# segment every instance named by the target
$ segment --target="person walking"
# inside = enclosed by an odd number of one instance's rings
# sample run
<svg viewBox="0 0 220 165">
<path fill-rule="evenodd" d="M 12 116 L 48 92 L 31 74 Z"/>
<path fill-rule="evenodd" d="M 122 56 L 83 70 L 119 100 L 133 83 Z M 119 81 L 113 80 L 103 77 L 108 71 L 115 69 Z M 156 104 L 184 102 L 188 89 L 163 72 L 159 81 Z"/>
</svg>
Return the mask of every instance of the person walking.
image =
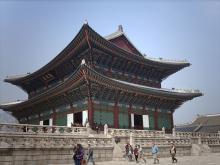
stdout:
<svg viewBox="0 0 220 165">
<path fill-rule="evenodd" d="M 138 163 L 138 158 L 139 154 L 138 147 L 136 144 L 134 151 L 134 154 L 136 163 Z"/>
<path fill-rule="evenodd" d="M 141 159 L 145 162 L 143 163 L 146 163 L 146 158 L 145 160 L 144 155 L 142 147 L 139 145 L 138 144 L 139 156 L 140 161 Z"/>
<path fill-rule="evenodd" d="M 153 157 L 154 161 L 154 164 L 159 163 L 158 155 L 159 149 L 155 143 L 153 143 L 151 152 L 152 152 Z"/>
<path fill-rule="evenodd" d="M 74 162 L 75 165 L 76 165 L 76 147 L 77 149 L 76 145 L 74 145 L 73 150 L 73 157 L 72 155 Z"/>
<path fill-rule="evenodd" d="M 170 152 L 172 159 L 172 163 L 176 162 L 177 164 L 177 159 L 175 158 L 176 152 L 176 148 L 174 144 L 172 143 L 170 150 Z"/>
<path fill-rule="evenodd" d="M 83 159 L 84 155 L 84 151 L 82 145 L 81 144 L 77 144 L 75 154 L 75 165 L 79 165 L 83 164 L 81 163 Z"/>
<path fill-rule="evenodd" d="M 87 163 L 92 162 L 93 165 L 95 165 L 95 163 L 93 157 L 93 149 L 92 149 L 90 144 L 88 144 L 87 157 Z"/>
<path fill-rule="evenodd" d="M 130 162 L 132 159 L 133 149 L 131 145 L 128 143 L 127 143 L 125 147 L 125 155 L 128 159 Z"/>
</svg>

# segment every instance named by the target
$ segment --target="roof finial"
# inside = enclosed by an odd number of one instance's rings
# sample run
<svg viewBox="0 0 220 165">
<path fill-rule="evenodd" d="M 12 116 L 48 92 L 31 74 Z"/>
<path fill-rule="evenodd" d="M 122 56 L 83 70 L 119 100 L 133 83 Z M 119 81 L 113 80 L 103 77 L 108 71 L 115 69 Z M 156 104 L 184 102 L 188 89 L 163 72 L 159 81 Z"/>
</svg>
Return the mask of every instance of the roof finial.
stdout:
<svg viewBox="0 0 220 165">
<path fill-rule="evenodd" d="M 84 24 L 88 24 L 88 22 L 86 18 L 84 21 Z"/>
<path fill-rule="evenodd" d="M 84 58 L 83 60 L 82 58 L 81 65 L 84 65 L 86 63 Z"/>
<path fill-rule="evenodd" d="M 118 27 L 118 31 L 123 32 L 123 28 L 122 25 L 119 25 Z"/>
</svg>

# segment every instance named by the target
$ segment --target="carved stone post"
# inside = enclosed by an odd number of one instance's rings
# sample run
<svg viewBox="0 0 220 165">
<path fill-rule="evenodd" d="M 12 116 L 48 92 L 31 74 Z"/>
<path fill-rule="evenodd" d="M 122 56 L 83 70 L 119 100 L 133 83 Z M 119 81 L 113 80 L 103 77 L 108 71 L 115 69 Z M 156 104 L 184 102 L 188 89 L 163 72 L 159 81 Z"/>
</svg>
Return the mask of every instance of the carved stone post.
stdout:
<svg viewBox="0 0 220 165">
<path fill-rule="evenodd" d="M 202 144 L 201 137 L 200 135 L 198 138 L 198 144 Z"/>
<path fill-rule="evenodd" d="M 104 126 L 104 135 L 107 136 L 108 134 L 108 125 L 106 123 Z"/>
<path fill-rule="evenodd" d="M 88 134 L 89 136 L 90 132 L 90 126 L 88 121 L 86 124 L 87 135 Z"/>
<path fill-rule="evenodd" d="M 133 145 L 133 133 L 131 131 L 130 136 L 130 145 Z"/>
<path fill-rule="evenodd" d="M 173 137 L 176 137 L 175 127 L 173 127 L 172 132 Z"/>
<path fill-rule="evenodd" d="M 165 136 L 165 127 L 162 127 L 163 136 Z"/>
</svg>

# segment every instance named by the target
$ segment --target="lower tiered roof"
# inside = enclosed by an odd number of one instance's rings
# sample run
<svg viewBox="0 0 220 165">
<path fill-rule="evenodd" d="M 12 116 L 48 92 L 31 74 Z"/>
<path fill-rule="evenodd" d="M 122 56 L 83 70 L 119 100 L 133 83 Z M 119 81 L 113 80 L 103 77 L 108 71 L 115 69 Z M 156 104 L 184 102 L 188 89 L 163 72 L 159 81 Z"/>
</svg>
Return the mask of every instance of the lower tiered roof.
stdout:
<svg viewBox="0 0 220 165">
<path fill-rule="evenodd" d="M 220 114 L 212 114 L 214 115 L 209 115 L 199 116 L 190 124 L 176 126 L 176 130 L 182 132 L 201 132 L 214 133 L 218 133 L 219 130 L 220 132 Z"/>
<path fill-rule="evenodd" d="M 116 101 L 116 97 L 119 102 L 121 102 L 128 104 L 133 104 L 143 106 L 148 106 L 157 107 L 163 109 L 167 109 L 173 112 L 179 106 L 186 101 L 202 95 L 201 91 L 195 90 L 174 90 L 160 88 L 156 88 L 140 85 L 119 80 L 108 77 L 102 74 L 95 70 L 84 62 L 76 69 L 76 71 L 63 81 L 57 85 L 48 89 L 48 90 L 25 101 L 13 104 L 4 104 L 0 105 L 0 109 L 1 108 L 8 111 L 12 111 L 15 116 L 21 116 L 22 113 L 36 113 L 42 109 L 46 108 L 38 108 L 46 105 L 47 109 L 49 107 L 56 106 L 59 104 L 72 104 L 76 101 L 81 100 L 85 100 L 90 97 L 96 100 L 101 100 Z"/>
</svg>

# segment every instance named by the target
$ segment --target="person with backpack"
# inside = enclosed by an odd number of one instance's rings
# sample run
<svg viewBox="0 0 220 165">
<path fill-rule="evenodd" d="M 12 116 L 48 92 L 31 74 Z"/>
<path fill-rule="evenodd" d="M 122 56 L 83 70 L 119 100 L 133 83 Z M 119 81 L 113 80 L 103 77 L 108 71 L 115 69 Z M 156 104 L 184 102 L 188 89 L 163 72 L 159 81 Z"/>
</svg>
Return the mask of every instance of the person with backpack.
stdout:
<svg viewBox="0 0 220 165">
<path fill-rule="evenodd" d="M 128 142 L 125 147 L 125 153 L 126 159 L 127 157 L 130 162 L 132 160 L 133 148 L 132 147 Z"/>
<path fill-rule="evenodd" d="M 81 144 L 77 144 L 76 147 L 75 154 L 74 155 L 74 159 L 75 165 L 82 165 L 82 161 L 85 159 L 83 159 L 84 155 L 84 151 L 83 148 Z"/>
</svg>

